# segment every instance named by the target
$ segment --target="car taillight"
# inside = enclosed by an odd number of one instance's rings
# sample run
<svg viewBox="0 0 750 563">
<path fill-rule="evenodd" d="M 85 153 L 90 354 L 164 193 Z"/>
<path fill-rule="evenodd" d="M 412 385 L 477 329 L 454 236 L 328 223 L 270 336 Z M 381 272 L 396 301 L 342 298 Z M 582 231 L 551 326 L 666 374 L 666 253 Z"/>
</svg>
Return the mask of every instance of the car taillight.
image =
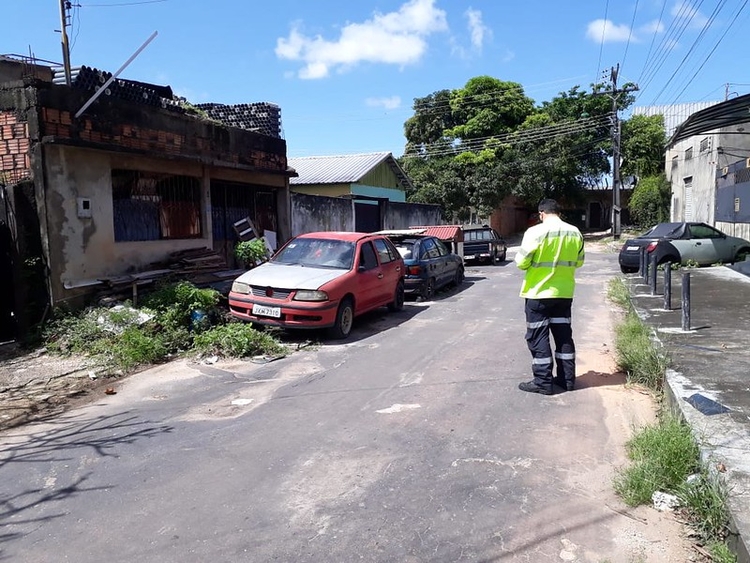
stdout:
<svg viewBox="0 0 750 563">
<path fill-rule="evenodd" d="M 652 252 L 656 247 L 658 243 L 657 241 L 652 241 L 646 248 L 646 252 Z"/>
<path fill-rule="evenodd" d="M 409 275 L 413 275 L 418 276 L 421 274 L 422 270 L 421 266 L 409 266 L 407 269 L 407 274 Z"/>
</svg>

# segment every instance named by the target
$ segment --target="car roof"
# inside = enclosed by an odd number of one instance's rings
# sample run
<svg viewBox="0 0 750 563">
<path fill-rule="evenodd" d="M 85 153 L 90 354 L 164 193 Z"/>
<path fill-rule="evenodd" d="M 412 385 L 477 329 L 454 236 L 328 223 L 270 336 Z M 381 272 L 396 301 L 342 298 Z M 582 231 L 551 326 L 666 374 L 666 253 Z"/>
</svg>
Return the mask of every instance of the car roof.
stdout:
<svg viewBox="0 0 750 563">
<path fill-rule="evenodd" d="M 372 233 L 368 233 L 344 231 L 322 231 L 318 232 L 313 232 L 301 234 L 296 238 L 313 238 L 329 240 L 338 240 L 351 242 L 355 242 L 368 237 L 380 236 Z"/>
</svg>

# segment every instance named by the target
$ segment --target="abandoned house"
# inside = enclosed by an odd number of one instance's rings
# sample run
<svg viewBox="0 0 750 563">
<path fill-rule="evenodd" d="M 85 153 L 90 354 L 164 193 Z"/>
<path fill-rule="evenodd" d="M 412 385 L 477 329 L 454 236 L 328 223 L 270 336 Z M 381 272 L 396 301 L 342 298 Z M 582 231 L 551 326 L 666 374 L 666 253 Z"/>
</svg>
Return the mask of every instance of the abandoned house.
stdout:
<svg viewBox="0 0 750 563">
<path fill-rule="evenodd" d="M 260 233 L 280 243 L 291 237 L 289 177 L 285 140 L 280 137 L 278 107 L 266 104 L 263 115 L 273 114 L 254 131 L 222 123 L 176 99 L 168 87 L 118 79 L 108 82 L 111 75 L 85 67 L 78 68 L 72 84 L 59 83 L 52 68 L 23 58 L 0 57 L 0 245 L 0 274 L 11 290 L 0 293 L 0 323 L 4 328 L 0 341 L 26 332 L 60 304 L 82 305 L 86 297 L 118 284 L 145 285 L 157 275 L 177 269 L 197 273 L 203 265 L 216 272 L 234 267 L 235 222 L 249 218 Z M 104 92 L 84 112 L 80 112 L 95 92 L 107 84 Z"/>
</svg>

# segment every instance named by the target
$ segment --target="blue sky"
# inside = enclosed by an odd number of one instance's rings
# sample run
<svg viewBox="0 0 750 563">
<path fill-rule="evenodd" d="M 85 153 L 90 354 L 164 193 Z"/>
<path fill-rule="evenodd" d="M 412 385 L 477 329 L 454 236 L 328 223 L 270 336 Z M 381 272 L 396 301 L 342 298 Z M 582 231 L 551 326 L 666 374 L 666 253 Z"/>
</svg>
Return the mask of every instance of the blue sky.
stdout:
<svg viewBox="0 0 750 563">
<path fill-rule="evenodd" d="M 517 2 L 498 0 L 211 0 L 72 0 L 70 33 L 72 65 L 86 65 L 115 72 L 155 30 L 160 34 L 123 73 L 124 78 L 169 85 L 192 103 L 226 103 L 273 102 L 280 106 L 289 157 L 388 151 L 399 157 L 404 150 L 403 122 L 412 115 L 412 100 L 442 89 L 460 88 L 473 76 L 485 75 L 520 83 L 537 104 L 577 85 L 586 89 L 620 63 L 619 84 L 631 81 L 640 85 L 637 105 L 656 105 L 724 99 L 728 89 L 730 97 L 750 91 L 750 77 L 744 60 L 747 50 L 741 32 L 750 17 L 748 0 L 529 0 Z M 0 54 L 13 53 L 61 62 L 59 6 L 57 0 L 3 0 L 3 31 L 0 35 Z"/>
</svg>

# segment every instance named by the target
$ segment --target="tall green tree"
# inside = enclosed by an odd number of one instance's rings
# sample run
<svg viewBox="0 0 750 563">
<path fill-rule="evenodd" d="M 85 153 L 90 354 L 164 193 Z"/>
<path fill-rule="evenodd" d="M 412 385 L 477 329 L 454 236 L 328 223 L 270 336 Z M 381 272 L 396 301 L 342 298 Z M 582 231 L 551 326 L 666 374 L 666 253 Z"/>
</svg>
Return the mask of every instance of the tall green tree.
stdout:
<svg viewBox="0 0 750 563">
<path fill-rule="evenodd" d="M 576 87 L 538 106 L 524 92 L 521 84 L 503 81 L 487 76 L 479 76 L 469 80 L 463 88 L 451 91 L 441 90 L 423 98 L 415 98 L 414 114 L 405 124 L 407 146 L 402 164 L 416 185 L 416 190 L 409 194 L 409 200 L 437 203 L 443 206 L 448 217 L 460 217 L 467 214 L 466 206 L 488 211 L 493 209 L 508 195 L 513 194 L 533 204 L 543 197 L 552 196 L 575 202 L 587 186 L 595 184 L 608 172 L 611 153 L 612 96 L 587 93 Z M 623 95 L 617 99 L 619 107 L 624 108 L 633 102 L 632 96 Z"/>
<path fill-rule="evenodd" d="M 630 215 L 639 227 L 650 227 L 657 223 L 669 220 L 671 185 L 663 173 L 639 179 L 629 202 Z"/>
<path fill-rule="evenodd" d="M 642 115 L 634 115 L 622 123 L 621 152 L 623 157 L 621 172 L 623 176 L 634 176 L 638 177 L 655 176 L 664 171 L 665 163 L 665 148 L 667 140 L 664 125 L 663 115 L 646 116 Z"/>
</svg>

